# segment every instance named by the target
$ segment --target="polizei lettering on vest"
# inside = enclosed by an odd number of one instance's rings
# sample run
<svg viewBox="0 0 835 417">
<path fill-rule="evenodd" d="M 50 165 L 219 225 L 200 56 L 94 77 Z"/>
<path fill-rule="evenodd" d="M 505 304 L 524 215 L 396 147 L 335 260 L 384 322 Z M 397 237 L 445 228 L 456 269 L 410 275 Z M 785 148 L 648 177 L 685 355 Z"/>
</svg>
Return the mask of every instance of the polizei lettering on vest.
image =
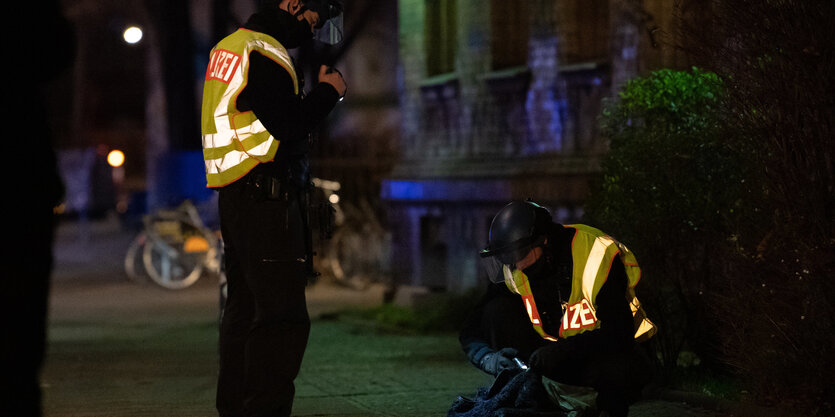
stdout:
<svg viewBox="0 0 835 417">
<path fill-rule="evenodd" d="M 212 53 L 206 75 L 206 80 L 215 79 L 228 84 L 231 80 L 237 69 L 241 56 L 227 50 L 217 49 Z"/>
<path fill-rule="evenodd" d="M 574 304 L 567 306 L 564 315 L 563 313 L 562 331 L 571 330 L 575 330 L 596 325 L 597 320 L 594 313 L 586 299 L 582 299 L 582 300 Z"/>
</svg>

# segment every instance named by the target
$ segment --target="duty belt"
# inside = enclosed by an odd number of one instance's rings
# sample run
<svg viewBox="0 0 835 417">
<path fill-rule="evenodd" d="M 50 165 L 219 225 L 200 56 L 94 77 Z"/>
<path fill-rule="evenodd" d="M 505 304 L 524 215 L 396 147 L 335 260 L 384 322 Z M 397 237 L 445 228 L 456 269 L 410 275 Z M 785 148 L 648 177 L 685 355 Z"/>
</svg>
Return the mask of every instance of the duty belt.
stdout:
<svg viewBox="0 0 835 417">
<path fill-rule="evenodd" d="M 283 179 L 261 174 L 252 174 L 243 179 L 247 195 L 257 200 L 270 200 L 287 201 L 297 198 L 299 189 L 288 179 Z"/>
</svg>

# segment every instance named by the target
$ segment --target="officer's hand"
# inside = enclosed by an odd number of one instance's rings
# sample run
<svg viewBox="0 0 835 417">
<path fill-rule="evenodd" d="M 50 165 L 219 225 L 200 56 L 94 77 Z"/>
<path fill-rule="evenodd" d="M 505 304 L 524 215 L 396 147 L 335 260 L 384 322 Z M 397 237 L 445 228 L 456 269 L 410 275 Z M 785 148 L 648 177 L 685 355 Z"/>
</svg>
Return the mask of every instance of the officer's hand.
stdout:
<svg viewBox="0 0 835 417">
<path fill-rule="evenodd" d="M 331 84 L 335 89 L 338 93 L 340 97 L 344 97 L 347 89 L 347 86 L 344 79 L 339 71 L 324 65 L 320 66 L 319 78 L 319 82 Z"/>
<path fill-rule="evenodd" d="M 572 361 L 570 345 L 563 340 L 557 342 L 549 343 L 533 352 L 528 362 L 531 370 L 545 376 L 549 376 L 558 375 L 565 366 Z"/>
<path fill-rule="evenodd" d="M 486 354 L 482 359 L 480 363 L 481 369 L 490 374 L 497 375 L 502 371 L 506 369 L 512 369 L 520 367 L 513 359 L 518 355 L 518 350 L 511 348 L 504 348 L 498 351 Z"/>
<path fill-rule="evenodd" d="M 310 26 L 312 32 L 318 26 L 319 20 L 319 14 L 309 9 L 307 9 L 298 17 L 299 21 L 303 19 L 307 21 Z"/>
</svg>

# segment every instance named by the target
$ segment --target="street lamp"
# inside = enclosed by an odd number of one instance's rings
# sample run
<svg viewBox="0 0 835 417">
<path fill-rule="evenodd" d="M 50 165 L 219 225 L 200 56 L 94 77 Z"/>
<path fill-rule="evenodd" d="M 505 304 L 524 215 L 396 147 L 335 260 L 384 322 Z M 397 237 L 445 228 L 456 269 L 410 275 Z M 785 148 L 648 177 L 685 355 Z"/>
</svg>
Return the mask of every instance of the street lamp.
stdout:
<svg viewBox="0 0 835 417">
<path fill-rule="evenodd" d="M 128 198 L 124 191 L 123 187 L 125 176 L 125 167 L 124 169 L 125 155 L 121 150 L 113 149 L 107 155 L 107 162 L 112 168 L 112 178 L 116 193 L 116 209 L 118 213 L 124 213 L 127 211 L 128 203 Z"/>
<path fill-rule="evenodd" d="M 113 150 L 108 153 L 107 158 L 107 162 L 114 168 L 122 166 L 125 160 L 125 156 L 123 152 L 119 150 Z"/>
<path fill-rule="evenodd" d="M 129 44 L 135 44 L 139 42 L 143 38 L 143 33 L 142 29 L 136 26 L 132 26 L 125 29 L 123 33 L 123 39 Z"/>
</svg>

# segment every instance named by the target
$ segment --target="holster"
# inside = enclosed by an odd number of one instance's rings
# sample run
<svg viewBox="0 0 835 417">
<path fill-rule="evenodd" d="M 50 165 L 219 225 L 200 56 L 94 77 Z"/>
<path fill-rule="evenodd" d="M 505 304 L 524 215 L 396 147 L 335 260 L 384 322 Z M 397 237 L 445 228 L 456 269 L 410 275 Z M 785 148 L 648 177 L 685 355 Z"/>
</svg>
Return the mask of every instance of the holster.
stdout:
<svg viewBox="0 0 835 417">
<path fill-rule="evenodd" d="M 290 193 L 295 190 L 291 185 L 290 181 L 265 175 L 257 174 L 249 176 L 245 179 L 246 190 L 246 194 L 251 198 L 258 201 L 268 200 L 277 201 L 288 201 L 291 197 Z"/>
<path fill-rule="evenodd" d="M 336 211 L 330 203 L 326 202 L 318 202 L 320 203 L 311 204 L 309 208 L 312 228 L 313 229 L 318 231 L 318 235 L 321 240 L 328 240 L 332 238 L 335 228 L 335 215 Z"/>
</svg>

